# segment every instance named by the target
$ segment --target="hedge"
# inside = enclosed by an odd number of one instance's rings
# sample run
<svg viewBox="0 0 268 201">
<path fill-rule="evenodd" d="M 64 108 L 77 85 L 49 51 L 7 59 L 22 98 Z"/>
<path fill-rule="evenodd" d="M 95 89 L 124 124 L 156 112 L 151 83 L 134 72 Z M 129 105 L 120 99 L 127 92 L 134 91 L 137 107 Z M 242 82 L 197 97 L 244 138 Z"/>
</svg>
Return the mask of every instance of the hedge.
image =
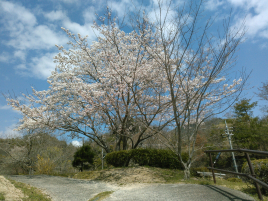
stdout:
<svg viewBox="0 0 268 201">
<path fill-rule="evenodd" d="M 124 167 L 128 166 L 128 164 L 131 158 L 131 150 L 120 150 L 122 151 L 117 151 L 109 153 L 105 156 L 105 157 L 107 164 L 112 165 L 115 167 Z"/>
<path fill-rule="evenodd" d="M 161 167 L 162 168 L 183 169 L 183 166 L 176 155 L 176 154 L 171 151 L 167 150 L 149 149 L 135 149 L 131 150 L 124 150 L 120 151 L 112 152 L 106 155 L 106 161 L 107 163 L 116 167 L 124 167 L 128 166 L 130 160 L 132 159 L 134 163 L 138 164 L 141 166 Z M 184 161 L 188 159 L 188 157 L 186 153 L 185 152 L 182 156 Z"/>
</svg>

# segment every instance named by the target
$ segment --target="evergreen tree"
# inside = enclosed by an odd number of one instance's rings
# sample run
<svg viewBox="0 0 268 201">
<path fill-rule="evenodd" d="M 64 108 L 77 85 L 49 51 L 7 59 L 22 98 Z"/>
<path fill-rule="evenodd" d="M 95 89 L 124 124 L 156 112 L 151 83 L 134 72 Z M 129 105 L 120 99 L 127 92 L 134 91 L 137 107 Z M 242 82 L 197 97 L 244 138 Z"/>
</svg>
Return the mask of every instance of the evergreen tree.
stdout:
<svg viewBox="0 0 268 201">
<path fill-rule="evenodd" d="M 73 167 L 78 168 L 79 168 L 81 172 L 86 169 L 89 169 L 91 164 L 93 164 L 93 161 L 95 154 L 89 145 L 83 145 L 82 147 L 78 149 L 74 155 L 74 159 L 72 163 Z"/>
<path fill-rule="evenodd" d="M 250 99 L 243 99 L 234 105 L 234 109 L 235 117 L 233 125 L 234 129 L 234 133 L 233 140 L 234 138 L 234 143 L 237 147 L 255 150 L 259 150 L 265 148 L 261 146 L 261 145 L 263 141 L 267 141 L 267 135 L 263 133 L 265 125 L 264 124 L 265 122 L 260 120 L 258 117 L 253 117 L 252 109 L 257 106 L 257 102 L 254 102 L 250 104 Z"/>
</svg>

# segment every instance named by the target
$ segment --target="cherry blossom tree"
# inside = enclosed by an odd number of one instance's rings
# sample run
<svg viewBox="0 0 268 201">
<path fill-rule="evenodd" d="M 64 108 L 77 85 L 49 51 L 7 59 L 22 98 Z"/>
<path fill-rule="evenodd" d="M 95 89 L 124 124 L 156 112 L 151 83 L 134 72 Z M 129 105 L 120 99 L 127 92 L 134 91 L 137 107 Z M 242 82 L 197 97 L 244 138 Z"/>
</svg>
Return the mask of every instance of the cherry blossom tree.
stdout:
<svg viewBox="0 0 268 201">
<path fill-rule="evenodd" d="M 48 79 L 50 86 L 48 90 L 42 91 L 37 91 L 33 89 L 33 95 L 24 95 L 29 105 L 21 104 L 19 100 L 13 99 L 8 99 L 9 103 L 14 109 L 18 110 L 24 115 L 18 130 L 41 128 L 45 128 L 56 129 L 67 132 L 71 132 L 73 137 L 81 134 L 88 137 L 94 141 L 109 153 L 110 149 L 105 141 L 103 134 L 110 130 L 118 139 L 117 147 L 120 148 L 120 143 L 123 142 L 123 149 L 127 149 L 127 145 L 130 144 L 131 148 L 136 148 L 140 143 L 159 131 L 150 131 L 150 126 L 155 125 L 156 119 L 161 117 L 161 113 L 164 109 L 166 98 L 162 95 L 164 91 L 162 79 L 164 75 L 161 71 L 155 59 L 151 58 L 145 50 L 143 44 L 139 41 L 149 41 L 151 33 L 140 34 L 134 31 L 128 34 L 118 28 L 114 22 L 110 22 L 109 26 L 95 24 L 94 28 L 99 34 L 98 40 L 94 42 L 90 47 L 87 43 L 86 37 L 81 37 L 78 33 L 78 38 L 68 30 L 63 29 L 73 41 L 68 42 L 71 47 L 68 51 L 61 46 L 57 46 L 61 52 L 54 58 L 57 65 L 56 69 Z M 152 48 L 154 48 L 154 41 L 150 41 Z M 133 133 L 133 127 L 137 129 Z"/>
<path fill-rule="evenodd" d="M 132 30 L 129 34 L 125 32 L 113 21 L 99 25 L 95 24 L 94 28 L 98 34 L 98 39 L 89 46 L 86 37 L 81 37 L 78 33 L 78 38 L 68 30 L 64 29 L 72 41 L 68 43 L 71 47 L 68 51 L 61 46 L 57 46 L 61 52 L 55 57 L 56 69 L 48 79 L 50 86 L 49 90 L 41 91 L 33 90 L 33 95 L 24 95 L 29 104 L 22 104 L 16 99 L 8 99 L 9 104 L 15 109 L 20 111 L 24 116 L 18 129 L 48 128 L 71 132 L 73 136 L 82 135 L 87 136 L 108 152 L 110 151 L 103 134 L 109 130 L 118 139 L 117 150 L 123 142 L 123 149 L 127 149 L 128 143 L 133 150 L 143 141 L 157 134 L 161 134 L 161 130 L 166 127 L 177 128 L 174 137 L 175 141 L 163 140 L 166 145 L 177 154 L 185 169 L 185 177 L 189 179 L 189 171 L 194 160 L 196 137 L 201 124 L 210 116 L 223 112 L 235 102 L 244 85 L 245 79 L 238 78 L 231 81 L 232 76 L 229 72 L 235 59 L 234 55 L 243 35 L 243 29 L 230 29 L 230 19 L 224 21 L 221 33 L 218 37 L 211 35 L 210 29 L 213 20 L 208 20 L 205 24 L 201 11 L 203 0 L 191 2 L 188 8 L 175 6 L 171 0 L 169 5 L 159 1 L 154 14 L 143 12 L 131 16 Z M 182 151 L 187 151 L 189 157 L 187 161 L 182 160 Z M 107 13 L 108 19 L 111 15 L 108 9 Z M 165 135 L 160 139 L 165 139 Z"/>
<path fill-rule="evenodd" d="M 165 94 L 168 100 L 170 113 L 167 119 L 176 130 L 172 142 L 169 137 L 163 135 L 161 138 L 166 145 L 177 154 L 185 169 L 185 179 L 189 178 L 191 165 L 196 158 L 194 157 L 196 140 L 199 129 L 206 119 L 212 116 L 223 112 L 230 107 L 237 99 L 242 89 L 247 78 L 243 73 L 236 79 L 231 80 L 232 75 L 230 71 L 235 61 L 234 54 L 244 35 L 244 30 L 243 25 L 237 29 L 230 26 L 231 20 L 231 16 L 223 21 L 222 32 L 217 36 L 213 35 L 210 28 L 213 24 L 213 19 L 204 20 L 205 18 L 202 12 L 203 1 L 191 1 L 188 8 L 186 5 L 176 6 L 173 1 L 165 2 L 159 0 L 154 13 L 146 14 L 146 12 L 135 14 L 136 18 L 132 21 L 134 29 L 138 29 L 140 33 L 146 32 L 149 26 L 153 30 L 154 46 L 158 47 L 157 49 L 153 47 L 146 41 L 141 41 L 148 55 L 155 59 L 161 69 L 163 76 L 163 83 Z M 186 151 L 189 157 L 187 161 L 182 160 L 182 151 Z M 156 17 L 152 21 L 152 16 Z"/>
</svg>

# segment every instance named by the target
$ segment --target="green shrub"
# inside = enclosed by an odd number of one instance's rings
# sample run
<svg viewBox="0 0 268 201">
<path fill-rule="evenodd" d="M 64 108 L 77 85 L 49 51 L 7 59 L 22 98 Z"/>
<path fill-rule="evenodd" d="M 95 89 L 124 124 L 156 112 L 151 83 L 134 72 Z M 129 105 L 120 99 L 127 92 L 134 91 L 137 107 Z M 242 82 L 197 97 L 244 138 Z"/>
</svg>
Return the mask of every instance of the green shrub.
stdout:
<svg viewBox="0 0 268 201">
<path fill-rule="evenodd" d="M 111 165 L 118 167 L 128 166 L 130 160 L 132 159 L 134 163 L 138 164 L 141 166 L 161 167 L 162 168 L 183 169 L 183 167 L 178 158 L 173 152 L 168 150 L 148 149 L 134 149 L 132 150 L 124 150 L 110 153 L 106 155 L 106 162 Z M 182 154 L 183 160 L 184 160 L 188 159 L 187 154 Z"/>
<path fill-rule="evenodd" d="M 257 178 L 267 184 L 268 182 L 268 159 L 260 159 L 256 160 L 252 160 L 251 162 L 254 169 L 254 173 L 255 173 Z M 250 174 L 250 170 L 249 169 L 248 164 L 246 161 L 243 165 L 242 170 L 243 173 Z M 252 180 L 251 180 L 247 178 L 244 178 L 242 179 L 248 182 L 253 183 Z M 268 191 L 261 187 L 261 189 L 263 193 L 268 193 L 266 192 Z"/>
<path fill-rule="evenodd" d="M 122 151 L 118 151 L 112 152 L 107 154 L 105 158 L 107 163 L 107 164 L 112 165 L 115 167 L 127 167 L 129 162 L 131 158 L 131 150 L 120 150 Z"/>
<path fill-rule="evenodd" d="M 135 163 L 140 164 L 138 165 L 143 166 L 147 165 L 153 167 L 167 168 L 178 169 L 183 169 L 183 166 L 178 159 L 177 155 L 171 151 L 167 150 L 165 150 L 159 149 L 161 150 L 155 149 L 136 149 L 132 150 L 132 159 L 133 159 Z M 186 154 L 182 154 L 183 160 L 186 160 L 187 158 Z"/>
</svg>

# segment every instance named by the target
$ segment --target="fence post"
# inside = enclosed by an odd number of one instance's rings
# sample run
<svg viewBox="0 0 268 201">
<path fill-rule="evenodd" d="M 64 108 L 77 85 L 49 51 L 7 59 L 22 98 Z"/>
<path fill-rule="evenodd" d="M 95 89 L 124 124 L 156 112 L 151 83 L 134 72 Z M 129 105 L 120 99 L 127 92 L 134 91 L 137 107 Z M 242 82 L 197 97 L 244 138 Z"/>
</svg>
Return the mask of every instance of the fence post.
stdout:
<svg viewBox="0 0 268 201">
<path fill-rule="evenodd" d="M 245 153 L 246 158 L 248 163 L 249 168 L 252 176 L 256 178 L 256 175 L 255 175 L 253 167 L 251 163 L 250 158 L 248 154 L 249 153 Z M 263 199 L 259 186 L 257 182 L 255 182 L 254 181 L 255 185 L 258 195 L 259 199 L 262 200 L 263 200 Z"/>
<path fill-rule="evenodd" d="M 214 180 L 214 184 L 216 184 L 216 181 L 215 177 L 214 170 L 212 170 L 213 180 Z M 211 153 L 209 153 L 210 157 L 211 168 L 212 167 L 213 169 L 213 164 L 212 160 Z"/>
</svg>

